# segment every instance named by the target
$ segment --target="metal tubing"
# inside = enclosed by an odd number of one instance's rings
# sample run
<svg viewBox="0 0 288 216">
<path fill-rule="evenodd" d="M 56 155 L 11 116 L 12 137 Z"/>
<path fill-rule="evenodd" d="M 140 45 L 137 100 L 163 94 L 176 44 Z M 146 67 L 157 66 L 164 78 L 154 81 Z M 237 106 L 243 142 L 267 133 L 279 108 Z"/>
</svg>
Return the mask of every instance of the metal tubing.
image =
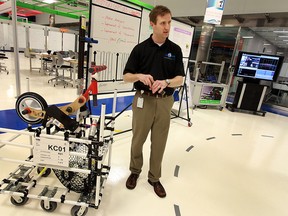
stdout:
<svg viewBox="0 0 288 216">
<path fill-rule="evenodd" d="M 102 161 L 97 161 L 97 173 L 96 181 L 95 198 L 95 205 L 97 206 L 99 205 L 100 183 L 101 185 L 101 174 L 99 173 L 99 169 L 100 171 L 102 167 Z M 99 138 L 99 142 L 104 142 L 104 125 L 106 109 L 106 104 L 102 104 L 101 107 L 100 125 Z M 100 146 L 97 151 L 99 155 L 99 151 L 101 153 L 102 149 L 103 151 L 103 146 Z"/>
<path fill-rule="evenodd" d="M 245 92 L 246 87 L 246 83 L 244 83 L 242 87 L 242 88 L 239 99 L 237 106 L 237 108 L 240 108 L 241 104 L 242 104 L 243 96 Z"/>
<path fill-rule="evenodd" d="M 115 119 L 116 108 L 117 96 L 117 91 L 115 88 L 113 102 L 112 113 L 112 117 L 111 128 L 114 130 L 111 130 L 110 135 L 110 139 L 108 145 L 108 165 L 110 168 L 111 163 L 112 151 L 112 143 L 111 143 L 113 140 L 114 131 Z"/>
<path fill-rule="evenodd" d="M 223 63 L 219 64 L 221 63 L 216 63 L 204 61 L 200 63 L 204 64 L 209 65 L 221 66 L 222 64 Z M 188 61 L 193 63 L 197 63 L 197 61 L 195 60 L 188 60 Z"/>
<path fill-rule="evenodd" d="M 27 84 L 27 92 L 31 91 L 30 90 L 29 78 L 26 78 Z"/>
<path fill-rule="evenodd" d="M 33 146 L 29 145 L 22 144 L 14 143 L 7 141 L 1 141 L 0 139 L 0 143 L 2 144 L 14 146 L 19 147 L 31 149 L 33 149 Z"/>
<path fill-rule="evenodd" d="M 19 50 L 18 43 L 17 26 L 17 12 L 16 1 L 11 1 L 12 3 L 12 19 L 13 33 L 14 57 L 15 72 L 16 82 L 16 97 L 18 97 L 21 93 L 20 73 L 19 64 Z"/>
<path fill-rule="evenodd" d="M 34 136 L 34 132 L 24 131 L 13 130 L 13 129 L 0 128 L 0 132 L 15 133 L 21 134 L 23 135 Z M 40 134 L 39 137 L 42 137 L 52 139 L 63 140 L 63 136 L 55 135 L 44 134 Z M 68 138 L 68 141 L 81 143 L 90 144 L 91 144 L 91 140 L 85 140 L 77 138 Z"/>
<path fill-rule="evenodd" d="M 89 170 L 80 169 L 76 168 L 63 167 L 57 166 L 49 165 L 49 168 L 55 169 L 68 170 L 66 171 L 78 172 L 88 174 L 90 174 L 91 171 Z M 10 162 L 23 164 L 33 166 L 35 165 L 33 162 L 21 160 L 12 159 L 8 158 L 0 157 L 0 160 L 6 161 Z M 37 164 L 37 165 L 42 166 L 46 167 L 46 164 Z"/>
<path fill-rule="evenodd" d="M 225 61 L 222 61 L 221 66 L 218 77 L 217 82 L 220 83 L 221 83 L 221 81 L 224 69 L 225 65 Z"/>
</svg>

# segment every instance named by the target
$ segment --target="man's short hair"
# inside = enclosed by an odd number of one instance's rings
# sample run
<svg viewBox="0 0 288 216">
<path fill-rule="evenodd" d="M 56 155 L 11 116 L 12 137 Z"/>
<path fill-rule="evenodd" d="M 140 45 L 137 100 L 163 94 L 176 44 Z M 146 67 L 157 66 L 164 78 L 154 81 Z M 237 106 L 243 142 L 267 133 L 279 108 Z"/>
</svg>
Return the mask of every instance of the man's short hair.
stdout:
<svg viewBox="0 0 288 216">
<path fill-rule="evenodd" d="M 163 16 L 167 14 L 171 14 L 172 16 L 170 9 L 165 6 L 161 5 L 158 5 L 154 7 L 150 13 L 149 16 L 150 21 L 154 23 L 155 25 L 157 21 L 157 17 L 158 15 Z"/>
</svg>

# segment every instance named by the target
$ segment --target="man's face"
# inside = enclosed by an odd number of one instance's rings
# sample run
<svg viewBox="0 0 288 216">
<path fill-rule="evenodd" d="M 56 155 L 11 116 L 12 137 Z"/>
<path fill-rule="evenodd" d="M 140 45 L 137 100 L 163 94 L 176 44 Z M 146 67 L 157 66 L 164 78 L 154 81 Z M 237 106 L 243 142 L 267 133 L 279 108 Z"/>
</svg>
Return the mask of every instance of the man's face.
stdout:
<svg viewBox="0 0 288 216">
<path fill-rule="evenodd" d="M 166 14 L 163 16 L 158 15 L 156 21 L 157 19 L 156 23 L 150 22 L 151 25 L 153 29 L 153 34 L 159 39 L 166 39 L 169 35 L 169 33 L 171 25 L 171 14 Z"/>
</svg>

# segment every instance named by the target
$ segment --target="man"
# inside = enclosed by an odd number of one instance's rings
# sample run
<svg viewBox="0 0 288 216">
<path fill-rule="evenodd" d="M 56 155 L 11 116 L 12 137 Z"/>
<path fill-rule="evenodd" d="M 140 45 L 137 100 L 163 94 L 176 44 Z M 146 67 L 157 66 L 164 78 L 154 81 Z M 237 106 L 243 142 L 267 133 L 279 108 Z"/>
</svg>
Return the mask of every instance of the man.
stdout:
<svg viewBox="0 0 288 216">
<path fill-rule="evenodd" d="M 171 12 L 166 6 L 157 6 L 149 13 L 150 24 L 153 30 L 153 34 L 146 40 L 134 47 L 128 59 L 124 72 L 123 78 L 125 82 L 133 82 L 136 90 L 132 105 L 133 118 L 132 121 L 132 130 L 133 134 L 131 148 L 130 169 L 131 173 L 126 182 L 126 187 L 133 190 L 136 186 L 138 177 L 141 172 L 143 164 L 143 155 L 142 151 L 144 142 L 145 142 L 149 132 L 151 132 L 151 147 L 148 178 L 149 184 L 153 186 L 156 194 L 162 198 L 166 196 L 166 192 L 159 180 L 161 176 L 161 166 L 169 130 L 170 124 L 170 115 L 172 106 L 174 101 L 173 96 L 174 88 L 182 85 L 184 75 L 185 77 L 181 48 L 177 45 L 168 39 L 171 23 Z"/>
</svg>

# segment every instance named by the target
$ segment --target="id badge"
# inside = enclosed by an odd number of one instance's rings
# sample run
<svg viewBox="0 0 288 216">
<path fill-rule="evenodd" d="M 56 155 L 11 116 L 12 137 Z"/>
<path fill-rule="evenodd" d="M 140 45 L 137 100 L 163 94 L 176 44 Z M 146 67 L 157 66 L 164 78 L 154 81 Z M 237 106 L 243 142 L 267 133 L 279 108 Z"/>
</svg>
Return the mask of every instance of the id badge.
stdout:
<svg viewBox="0 0 288 216">
<path fill-rule="evenodd" d="M 144 98 L 142 97 L 138 97 L 137 102 L 137 108 L 143 108 L 144 102 Z"/>
</svg>

